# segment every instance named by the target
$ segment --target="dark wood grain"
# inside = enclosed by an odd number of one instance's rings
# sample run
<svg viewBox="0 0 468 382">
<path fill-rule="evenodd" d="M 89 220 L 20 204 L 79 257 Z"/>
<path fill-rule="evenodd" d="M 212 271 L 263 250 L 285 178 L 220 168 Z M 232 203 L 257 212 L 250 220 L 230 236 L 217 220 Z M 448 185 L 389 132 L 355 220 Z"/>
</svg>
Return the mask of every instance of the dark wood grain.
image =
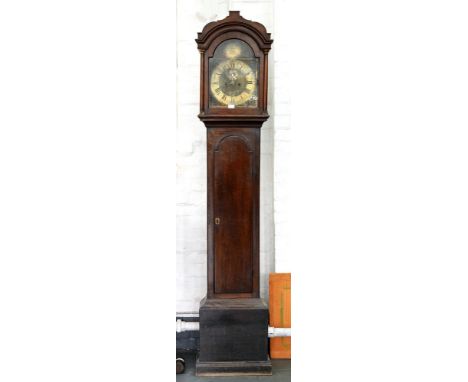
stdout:
<svg viewBox="0 0 468 382">
<path fill-rule="evenodd" d="M 255 180 L 253 175 L 254 169 L 253 151 L 248 141 L 244 136 L 236 133 L 226 135 L 218 142 L 214 151 L 214 213 L 215 217 L 214 234 L 215 288 L 215 293 L 252 293 L 253 289 L 252 265 L 253 261 L 253 240 L 252 236 L 253 228 L 253 193 Z"/>
<path fill-rule="evenodd" d="M 214 297 L 235 298 L 240 297 L 259 297 L 259 150 L 260 130 L 257 128 L 239 127 L 234 128 L 221 126 L 208 128 L 207 143 L 208 157 L 208 297 Z M 219 224 L 215 223 L 219 218 Z"/>
<path fill-rule="evenodd" d="M 234 116 L 239 118 L 238 120 L 253 118 L 260 116 L 264 116 L 268 117 L 267 108 L 268 53 L 270 51 L 273 41 L 270 34 L 262 24 L 243 18 L 238 11 L 230 11 L 228 16 L 225 19 L 209 23 L 204 27 L 202 32 L 198 34 L 198 38 L 195 40 L 201 55 L 200 82 L 200 112 L 199 117 L 203 120 L 208 117 L 216 116 L 222 118 L 228 118 Z M 217 46 L 228 39 L 240 39 L 247 43 L 252 49 L 255 55 L 259 59 L 260 67 L 259 80 L 258 107 L 249 109 L 245 108 L 239 108 L 226 110 L 222 108 L 209 108 L 208 96 L 209 92 L 208 86 L 209 58 L 212 57 Z"/>
<path fill-rule="evenodd" d="M 207 219 L 207 296 L 200 304 L 200 349 L 196 372 L 200 375 L 232 375 L 232 373 L 259 374 L 271 374 L 271 364 L 268 358 L 268 309 L 259 296 L 259 253 L 260 129 L 268 117 L 267 107 L 268 53 L 273 41 L 263 25 L 243 18 L 238 11 L 231 11 L 225 19 L 207 24 L 196 40 L 200 54 L 200 117 L 207 129 L 207 200 L 208 204 Z M 257 107 L 209 107 L 209 61 L 218 46 L 228 39 L 239 39 L 249 45 L 258 64 L 258 98 Z"/>
<path fill-rule="evenodd" d="M 204 362 L 211 361 L 217 362 L 228 361 L 268 361 L 268 309 L 260 299 L 241 299 L 217 299 L 214 303 L 212 299 L 206 299 L 200 306 L 200 352 L 199 359 Z"/>
<path fill-rule="evenodd" d="M 218 298 L 259 297 L 259 182 L 260 160 L 260 129 L 264 121 L 268 119 L 267 104 L 268 55 L 273 40 L 262 24 L 242 18 L 238 11 L 231 11 L 225 19 L 207 24 L 196 40 L 200 54 L 200 112 L 199 117 L 207 126 L 207 171 L 208 227 L 207 298 Z M 233 38 L 242 40 L 250 46 L 255 56 L 259 59 L 258 88 L 258 108 L 209 108 L 209 61 L 218 46 L 225 41 Z M 219 224 L 214 223 L 218 217 Z"/>
</svg>

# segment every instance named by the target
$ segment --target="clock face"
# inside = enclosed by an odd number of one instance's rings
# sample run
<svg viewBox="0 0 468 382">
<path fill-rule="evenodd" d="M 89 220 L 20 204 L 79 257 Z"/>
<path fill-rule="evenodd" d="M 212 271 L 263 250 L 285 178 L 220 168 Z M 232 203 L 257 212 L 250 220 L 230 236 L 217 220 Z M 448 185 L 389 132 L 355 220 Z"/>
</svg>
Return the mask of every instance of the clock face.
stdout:
<svg viewBox="0 0 468 382">
<path fill-rule="evenodd" d="M 211 76 L 210 89 L 213 97 L 222 105 L 231 105 L 238 106 L 250 101 L 255 92 L 256 88 L 256 75 L 250 66 L 246 63 L 236 59 L 224 61 L 218 64 L 214 69 Z"/>
<path fill-rule="evenodd" d="M 218 46 L 209 64 L 210 73 L 209 78 L 209 103 L 210 107 L 231 108 L 245 107 L 252 108 L 258 107 L 258 60 L 254 55 L 252 50 L 244 41 L 232 39 L 224 42 Z"/>
</svg>

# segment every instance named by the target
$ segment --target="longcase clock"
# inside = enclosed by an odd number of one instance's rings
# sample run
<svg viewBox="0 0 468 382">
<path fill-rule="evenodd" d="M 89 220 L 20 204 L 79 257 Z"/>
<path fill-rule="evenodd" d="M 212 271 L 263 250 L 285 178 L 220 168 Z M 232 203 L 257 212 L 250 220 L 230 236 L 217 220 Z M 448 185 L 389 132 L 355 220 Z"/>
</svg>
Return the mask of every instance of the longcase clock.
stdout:
<svg viewBox="0 0 468 382">
<path fill-rule="evenodd" d="M 273 42 L 263 25 L 243 18 L 238 11 L 231 11 L 225 19 L 207 24 L 196 40 L 200 54 L 200 118 L 205 124 L 207 131 L 207 183 L 208 209 L 207 213 L 208 249 L 207 296 L 200 302 L 200 350 L 197 362 L 197 375 L 250 374 L 271 374 L 271 365 L 268 355 L 268 309 L 259 294 L 259 204 L 260 132 L 263 122 L 267 120 L 268 53 Z"/>
</svg>

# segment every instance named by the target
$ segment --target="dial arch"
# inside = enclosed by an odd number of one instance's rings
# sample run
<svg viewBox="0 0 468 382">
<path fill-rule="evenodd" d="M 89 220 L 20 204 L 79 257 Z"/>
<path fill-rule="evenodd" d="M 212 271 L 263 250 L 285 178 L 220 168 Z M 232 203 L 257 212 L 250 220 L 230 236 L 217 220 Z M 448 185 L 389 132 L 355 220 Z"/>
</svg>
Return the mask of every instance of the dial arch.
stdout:
<svg viewBox="0 0 468 382">
<path fill-rule="evenodd" d="M 258 81 L 259 59 L 250 45 L 241 39 L 237 38 L 230 38 L 225 40 L 218 45 L 209 59 L 209 107 L 225 107 L 232 108 L 239 107 L 256 108 L 258 105 Z"/>
</svg>

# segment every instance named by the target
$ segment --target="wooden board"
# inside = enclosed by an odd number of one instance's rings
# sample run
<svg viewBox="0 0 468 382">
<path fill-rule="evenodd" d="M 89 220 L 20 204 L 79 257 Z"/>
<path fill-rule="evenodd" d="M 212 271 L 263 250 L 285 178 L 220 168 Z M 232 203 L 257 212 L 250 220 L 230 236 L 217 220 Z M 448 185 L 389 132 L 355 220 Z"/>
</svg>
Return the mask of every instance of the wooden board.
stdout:
<svg viewBox="0 0 468 382">
<path fill-rule="evenodd" d="M 270 273 L 269 284 L 269 325 L 273 327 L 286 328 L 291 328 L 291 273 Z M 270 357 L 273 359 L 291 359 L 291 337 L 274 337 L 270 339 Z"/>
</svg>

